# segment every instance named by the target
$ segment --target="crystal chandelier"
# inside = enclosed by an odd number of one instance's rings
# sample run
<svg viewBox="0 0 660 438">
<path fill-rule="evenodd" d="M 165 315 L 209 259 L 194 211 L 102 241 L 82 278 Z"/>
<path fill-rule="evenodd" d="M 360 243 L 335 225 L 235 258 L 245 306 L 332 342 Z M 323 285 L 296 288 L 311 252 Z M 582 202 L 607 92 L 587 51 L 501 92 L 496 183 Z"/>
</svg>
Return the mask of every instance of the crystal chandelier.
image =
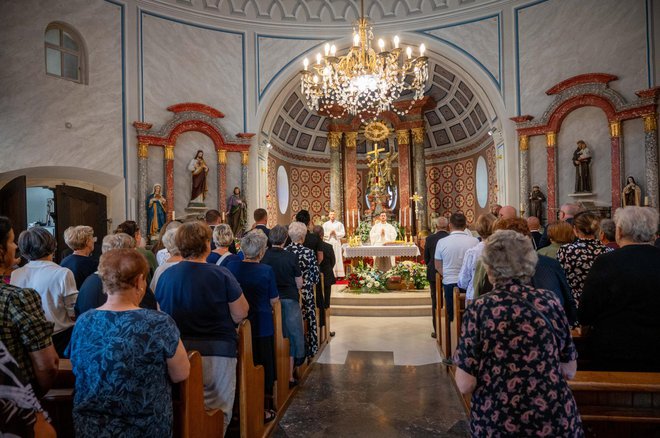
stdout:
<svg viewBox="0 0 660 438">
<path fill-rule="evenodd" d="M 336 45 L 325 44 L 324 56 L 320 53 L 316 53 L 316 63 L 311 64 L 306 57 L 303 62 L 304 69 L 301 73 L 301 91 L 309 108 L 315 111 L 324 108 L 340 107 L 341 112 L 328 111 L 330 117 L 336 118 L 343 117 L 347 114 L 359 116 L 363 122 L 376 117 L 383 111 L 392 110 L 401 115 L 406 114 L 417 100 L 423 98 L 425 85 L 428 78 L 428 59 L 425 55 L 425 44 L 419 44 L 419 56 L 413 58 L 413 49 L 407 46 L 404 56 L 399 44 L 399 36 L 394 36 L 390 51 L 385 50 L 385 40 L 378 39 L 379 54 L 371 47 L 374 37 L 372 27 L 364 15 L 364 0 L 361 0 L 361 16 L 357 23 L 357 30 L 353 28 L 353 45 L 345 56 L 336 56 Z M 407 108 L 393 105 L 406 91 L 411 93 L 411 100 Z"/>
</svg>

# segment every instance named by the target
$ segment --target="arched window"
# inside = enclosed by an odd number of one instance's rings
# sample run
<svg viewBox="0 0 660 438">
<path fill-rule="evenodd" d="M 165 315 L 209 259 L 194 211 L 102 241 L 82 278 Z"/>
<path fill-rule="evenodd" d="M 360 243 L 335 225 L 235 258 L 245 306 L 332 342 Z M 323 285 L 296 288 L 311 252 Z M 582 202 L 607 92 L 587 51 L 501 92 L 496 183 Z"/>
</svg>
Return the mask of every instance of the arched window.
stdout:
<svg viewBox="0 0 660 438">
<path fill-rule="evenodd" d="M 80 83 L 86 83 L 86 55 L 83 41 L 79 33 L 69 26 L 62 23 L 55 22 L 48 25 L 45 34 L 45 55 L 46 71 L 47 75 L 58 77 Z"/>
</svg>

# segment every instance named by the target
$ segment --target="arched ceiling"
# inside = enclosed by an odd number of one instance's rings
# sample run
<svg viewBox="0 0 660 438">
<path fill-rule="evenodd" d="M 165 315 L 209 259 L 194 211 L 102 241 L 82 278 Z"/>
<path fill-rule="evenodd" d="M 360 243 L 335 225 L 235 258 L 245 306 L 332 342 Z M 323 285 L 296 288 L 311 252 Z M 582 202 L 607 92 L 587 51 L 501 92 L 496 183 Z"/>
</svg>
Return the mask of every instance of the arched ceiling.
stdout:
<svg viewBox="0 0 660 438">
<path fill-rule="evenodd" d="M 425 148 L 431 152 L 459 148 L 475 144 L 486 134 L 490 127 L 484 104 L 470 85 L 455 72 L 435 61 L 429 60 L 429 81 L 426 94 L 433 97 L 436 102 L 435 109 L 425 112 L 426 130 Z M 270 109 L 277 112 L 277 116 L 272 118 L 272 125 L 264 127 L 269 135 L 269 141 L 280 148 L 297 154 L 314 155 L 328 155 L 327 132 L 330 119 L 310 111 L 301 99 L 298 87 L 293 87 L 285 98 L 281 107 Z M 366 153 L 366 145 L 361 135 L 358 139 L 357 153 Z"/>
<path fill-rule="evenodd" d="M 359 17 L 360 0 L 153 0 L 155 2 L 194 12 L 226 19 L 246 21 L 270 25 L 274 24 L 299 25 L 312 24 L 316 26 L 343 26 L 350 25 Z M 378 23 L 401 22 L 433 18 L 449 14 L 471 10 L 504 1 L 505 0 L 365 0 L 365 15 Z"/>
</svg>

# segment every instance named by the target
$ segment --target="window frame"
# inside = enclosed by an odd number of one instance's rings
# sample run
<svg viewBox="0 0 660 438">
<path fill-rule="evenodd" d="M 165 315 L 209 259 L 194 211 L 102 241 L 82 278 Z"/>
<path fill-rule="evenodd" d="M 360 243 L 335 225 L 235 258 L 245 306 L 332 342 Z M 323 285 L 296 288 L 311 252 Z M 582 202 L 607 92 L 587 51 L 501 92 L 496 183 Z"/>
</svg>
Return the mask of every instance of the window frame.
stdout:
<svg viewBox="0 0 660 438">
<path fill-rule="evenodd" d="M 71 26 L 61 22 L 53 22 L 48 24 L 43 34 L 44 48 L 44 67 L 46 76 L 57 78 L 80 84 L 88 84 L 87 80 L 86 47 L 80 34 Z M 64 54 L 76 56 L 78 60 L 77 67 L 78 75 L 77 79 L 71 78 L 64 75 Z M 61 71 L 60 75 L 48 72 L 48 49 L 56 50 L 59 54 Z M 46 34 L 53 29 L 58 30 L 59 42 L 58 46 L 46 40 Z M 64 33 L 67 33 L 78 46 L 78 51 L 64 47 Z"/>
</svg>

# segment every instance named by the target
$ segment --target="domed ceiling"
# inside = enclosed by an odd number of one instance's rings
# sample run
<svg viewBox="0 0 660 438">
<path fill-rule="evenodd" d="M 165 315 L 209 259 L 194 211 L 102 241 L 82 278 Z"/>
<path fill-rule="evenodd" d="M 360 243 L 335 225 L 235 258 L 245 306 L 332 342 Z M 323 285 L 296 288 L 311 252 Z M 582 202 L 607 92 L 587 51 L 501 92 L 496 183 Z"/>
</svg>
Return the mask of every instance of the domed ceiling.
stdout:
<svg viewBox="0 0 660 438">
<path fill-rule="evenodd" d="M 323 25 L 335 26 L 340 25 L 351 25 L 359 16 L 360 0 L 154 0 L 155 2 L 227 19 L 242 20 L 267 24 L 284 24 L 289 25 L 294 22 L 298 25 L 313 24 L 314 26 Z M 500 2 L 503 0 L 365 0 L 365 14 L 372 20 L 381 23 L 426 19 Z"/>
<path fill-rule="evenodd" d="M 430 152 L 464 147 L 479 142 L 490 128 L 483 104 L 472 89 L 456 74 L 436 62 L 430 61 L 429 68 L 429 83 L 426 94 L 434 98 L 436 105 L 434 109 L 425 113 L 424 117 L 427 124 L 425 146 Z M 283 149 L 287 149 L 308 155 L 324 155 L 328 154 L 327 132 L 330 119 L 311 112 L 302 101 L 298 88 L 294 88 L 288 95 L 269 129 L 270 142 Z M 366 142 L 359 136 L 357 147 L 357 153 L 366 153 Z M 394 141 L 392 135 L 390 141 Z"/>
</svg>

